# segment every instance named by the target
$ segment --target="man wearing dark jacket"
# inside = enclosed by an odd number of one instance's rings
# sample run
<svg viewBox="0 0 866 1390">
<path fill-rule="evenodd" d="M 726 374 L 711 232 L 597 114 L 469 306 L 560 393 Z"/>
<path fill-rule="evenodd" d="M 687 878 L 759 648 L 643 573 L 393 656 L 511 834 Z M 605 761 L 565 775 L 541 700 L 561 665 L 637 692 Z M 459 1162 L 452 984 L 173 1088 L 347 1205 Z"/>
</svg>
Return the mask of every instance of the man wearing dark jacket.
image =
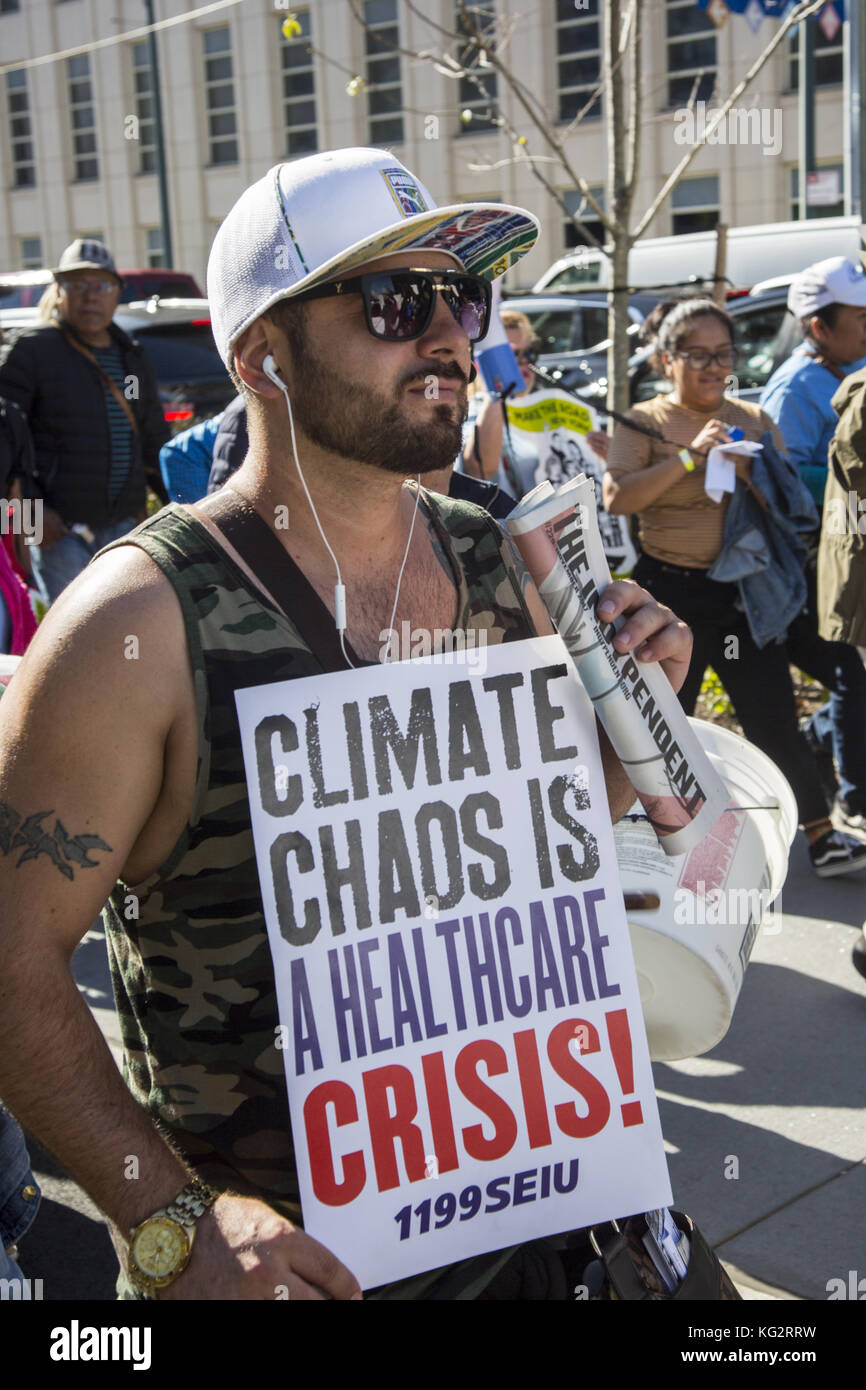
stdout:
<svg viewBox="0 0 866 1390">
<path fill-rule="evenodd" d="M 145 515 L 146 481 L 163 496 L 157 452 L 169 433 L 161 408 L 153 369 L 142 348 L 112 323 L 122 285 L 109 250 L 100 242 L 79 239 L 66 248 L 54 273 L 56 301 L 50 323 L 22 333 L 0 358 L 0 395 L 16 403 L 28 417 L 34 442 L 37 488 L 44 502 L 42 544 L 32 549 L 34 575 L 47 602 L 51 602 L 103 546 L 131 530 Z"/>
</svg>

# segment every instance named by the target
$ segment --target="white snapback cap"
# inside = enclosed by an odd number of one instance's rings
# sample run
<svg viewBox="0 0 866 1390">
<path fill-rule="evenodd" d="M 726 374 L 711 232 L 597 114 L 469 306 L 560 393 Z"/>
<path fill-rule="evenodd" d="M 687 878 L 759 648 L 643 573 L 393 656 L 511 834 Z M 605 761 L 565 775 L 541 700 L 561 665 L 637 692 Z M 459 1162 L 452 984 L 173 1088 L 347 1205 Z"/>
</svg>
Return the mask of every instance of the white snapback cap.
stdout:
<svg viewBox="0 0 866 1390">
<path fill-rule="evenodd" d="M 277 165 L 242 194 L 218 229 L 208 260 L 207 291 L 216 346 L 227 365 L 239 334 L 273 304 L 385 254 L 418 248 L 449 252 L 465 270 L 493 281 L 534 246 L 540 225 L 530 212 L 504 204 L 474 203 L 437 207 L 428 190 L 392 155 L 380 149 L 352 148 L 321 153 Z"/>
<path fill-rule="evenodd" d="M 807 318 L 832 303 L 866 308 L 866 276 L 862 264 L 843 257 L 832 257 L 812 265 L 795 277 L 789 288 L 788 308 L 797 319 Z"/>
</svg>

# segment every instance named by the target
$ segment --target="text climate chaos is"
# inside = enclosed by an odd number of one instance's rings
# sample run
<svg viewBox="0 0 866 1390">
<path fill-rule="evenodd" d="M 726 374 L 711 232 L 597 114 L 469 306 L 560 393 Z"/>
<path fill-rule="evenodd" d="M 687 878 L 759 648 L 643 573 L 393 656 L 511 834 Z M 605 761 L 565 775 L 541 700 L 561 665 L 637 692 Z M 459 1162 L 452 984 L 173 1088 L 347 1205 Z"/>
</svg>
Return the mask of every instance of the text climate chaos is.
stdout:
<svg viewBox="0 0 866 1390">
<path fill-rule="evenodd" d="M 489 647 L 483 673 L 466 662 L 411 661 L 242 690 L 237 695 L 258 865 L 285 1045 L 283 1053 L 306 1229 L 348 1265 L 366 1288 L 460 1259 L 670 1202 L 670 1191 L 592 710 L 559 637 Z"/>
</svg>

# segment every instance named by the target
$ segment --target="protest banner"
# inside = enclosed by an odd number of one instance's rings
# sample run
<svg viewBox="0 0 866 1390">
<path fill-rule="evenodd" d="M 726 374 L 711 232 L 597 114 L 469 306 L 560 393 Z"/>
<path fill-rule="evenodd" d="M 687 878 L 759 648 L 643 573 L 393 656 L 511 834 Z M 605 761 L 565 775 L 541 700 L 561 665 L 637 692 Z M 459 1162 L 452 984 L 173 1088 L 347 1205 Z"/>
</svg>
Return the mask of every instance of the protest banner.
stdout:
<svg viewBox="0 0 866 1390">
<path fill-rule="evenodd" d="M 236 692 L 258 868 L 276 983 L 282 1044 L 305 1228 L 343 1260 L 366 1288 L 538 1237 L 669 1204 L 671 1196 L 592 709 L 559 636 L 491 646 L 483 669 L 468 666 L 465 652 L 283 682 Z"/>
<path fill-rule="evenodd" d="M 534 480 L 536 485 L 548 481 L 556 488 L 583 474 L 591 478 L 595 488 L 598 525 L 606 558 L 613 575 L 629 575 L 634 567 L 637 557 L 628 527 L 628 518 L 609 514 L 603 507 L 601 484 L 606 465 L 588 443 L 587 434 L 600 429 L 598 415 L 594 409 L 559 390 L 545 388 L 508 401 L 507 406 L 509 427 L 514 437 L 521 439 L 538 454 L 539 461 Z"/>
</svg>

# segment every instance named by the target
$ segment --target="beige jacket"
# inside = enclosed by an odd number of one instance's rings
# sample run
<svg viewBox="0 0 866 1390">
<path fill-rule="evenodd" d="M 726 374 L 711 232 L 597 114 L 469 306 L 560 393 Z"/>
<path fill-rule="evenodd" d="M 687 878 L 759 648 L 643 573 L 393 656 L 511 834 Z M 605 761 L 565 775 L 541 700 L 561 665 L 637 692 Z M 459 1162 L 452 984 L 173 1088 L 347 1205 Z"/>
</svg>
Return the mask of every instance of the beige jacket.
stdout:
<svg viewBox="0 0 866 1390">
<path fill-rule="evenodd" d="M 844 378 L 831 403 L 841 418 L 830 446 L 818 564 L 818 607 L 820 636 L 829 640 L 842 640 L 860 647 L 866 647 L 866 368 Z"/>
</svg>

